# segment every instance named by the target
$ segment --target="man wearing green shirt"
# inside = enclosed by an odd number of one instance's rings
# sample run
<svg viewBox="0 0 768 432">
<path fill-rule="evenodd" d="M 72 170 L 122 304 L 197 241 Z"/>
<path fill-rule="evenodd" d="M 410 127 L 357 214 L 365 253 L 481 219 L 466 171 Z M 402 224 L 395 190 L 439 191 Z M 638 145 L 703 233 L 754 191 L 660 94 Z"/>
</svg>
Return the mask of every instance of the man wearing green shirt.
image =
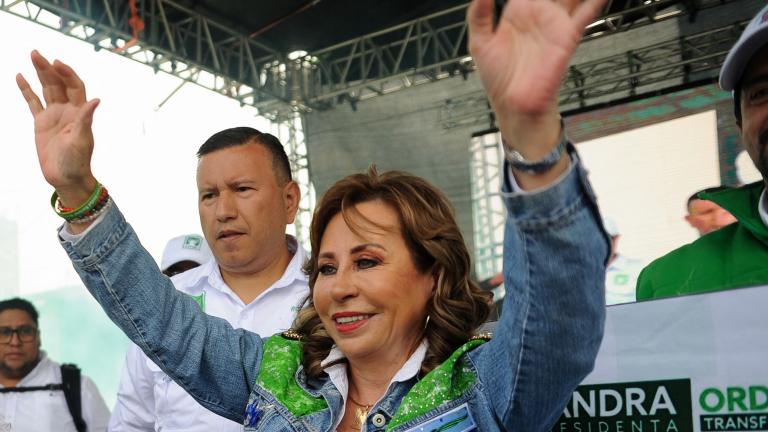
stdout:
<svg viewBox="0 0 768 432">
<path fill-rule="evenodd" d="M 764 180 L 735 189 L 712 193 L 701 193 L 700 197 L 714 202 L 730 212 L 739 222 L 713 232 L 656 260 L 643 270 L 637 283 L 637 299 L 640 300 L 768 284 L 768 205 L 765 188 L 768 177 L 768 6 L 765 6 L 750 23 L 727 57 L 720 76 L 720 86 L 727 91 L 733 91 L 737 124 L 741 132 L 742 142 L 748 154 L 762 175 Z"/>
</svg>

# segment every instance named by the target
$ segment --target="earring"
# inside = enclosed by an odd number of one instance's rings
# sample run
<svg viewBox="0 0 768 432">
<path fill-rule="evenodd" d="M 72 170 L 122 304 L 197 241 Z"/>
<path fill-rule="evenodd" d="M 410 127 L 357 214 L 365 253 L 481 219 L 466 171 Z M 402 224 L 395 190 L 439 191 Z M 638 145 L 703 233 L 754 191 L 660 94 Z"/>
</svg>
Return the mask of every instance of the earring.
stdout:
<svg viewBox="0 0 768 432">
<path fill-rule="evenodd" d="M 424 328 L 426 329 L 430 319 L 430 315 L 429 314 L 426 320 Z"/>
</svg>

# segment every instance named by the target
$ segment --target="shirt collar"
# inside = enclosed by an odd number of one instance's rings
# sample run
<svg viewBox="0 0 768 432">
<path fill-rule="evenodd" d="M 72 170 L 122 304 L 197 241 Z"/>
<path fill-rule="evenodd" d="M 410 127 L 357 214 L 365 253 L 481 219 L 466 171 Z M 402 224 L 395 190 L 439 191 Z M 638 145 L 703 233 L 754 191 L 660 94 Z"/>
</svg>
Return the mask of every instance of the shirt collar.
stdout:
<svg viewBox="0 0 768 432">
<path fill-rule="evenodd" d="M 292 285 L 296 281 L 308 282 L 308 278 L 303 272 L 303 266 L 307 258 L 307 254 L 300 243 L 294 236 L 286 234 L 286 243 L 289 251 L 293 253 L 294 255 L 281 278 L 265 291 L 262 295 L 267 292 Z M 231 290 L 224 281 L 218 264 L 214 256 L 209 261 L 199 267 L 199 271 L 194 274 L 195 279 L 187 279 L 185 282 L 189 284 L 195 284 L 201 279 L 206 278 L 209 285 L 221 291 L 227 292 L 231 292 Z"/>
<path fill-rule="evenodd" d="M 307 282 L 308 280 L 308 276 L 304 274 L 303 269 L 307 256 L 306 252 L 296 238 L 291 235 L 286 235 L 286 241 L 289 251 L 293 253 L 294 255 L 282 277 L 271 286 L 267 291 L 291 285 L 297 280 Z"/>
<path fill-rule="evenodd" d="M 429 346 L 428 342 L 425 338 L 416 350 L 391 380 L 386 392 L 368 411 L 373 413 L 391 393 L 397 384 L 408 380 L 416 376 L 419 372 Z M 336 388 L 344 401 L 347 400 L 349 392 L 347 372 L 347 363 L 340 363 L 327 368 L 325 371 L 328 375 L 331 382 Z M 335 344 L 329 354 L 321 364 L 323 366 L 335 361 L 345 358 L 345 356 Z M 346 405 L 342 403 L 337 417 L 330 430 L 336 430 L 345 413 Z"/>
<path fill-rule="evenodd" d="M 420 372 L 422 364 L 426 356 L 429 343 L 425 338 L 415 351 L 391 380 L 386 393 L 374 406 L 375 406 L 388 396 L 396 384 L 409 380 L 414 377 Z M 347 363 L 340 363 L 330 367 L 325 370 L 331 380 L 340 392 L 345 401 L 348 394 Z M 342 359 L 347 358 L 335 344 L 329 354 L 321 364 L 323 366 Z"/>
</svg>

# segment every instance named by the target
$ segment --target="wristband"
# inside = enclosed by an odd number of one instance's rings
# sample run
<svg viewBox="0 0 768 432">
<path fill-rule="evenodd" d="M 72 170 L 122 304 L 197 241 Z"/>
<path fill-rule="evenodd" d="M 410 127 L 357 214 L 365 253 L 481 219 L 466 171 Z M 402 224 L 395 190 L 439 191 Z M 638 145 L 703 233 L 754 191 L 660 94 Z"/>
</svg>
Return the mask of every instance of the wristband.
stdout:
<svg viewBox="0 0 768 432">
<path fill-rule="evenodd" d="M 55 190 L 51 199 L 51 205 L 54 211 L 61 217 L 68 221 L 74 219 L 80 218 L 84 216 L 96 207 L 103 199 L 102 195 L 103 185 L 97 182 L 97 184 L 92 194 L 86 202 L 72 211 L 64 212 L 57 210 L 56 205 L 59 197 L 57 192 Z"/>
<path fill-rule="evenodd" d="M 502 136 L 502 145 L 506 157 L 512 167 L 526 174 L 541 174 L 552 168 L 561 158 L 567 146 L 568 140 L 565 131 L 564 121 L 560 118 L 561 130 L 560 138 L 558 144 L 553 150 L 543 157 L 537 160 L 532 161 L 524 159 L 520 153 L 510 149 Z"/>
<path fill-rule="evenodd" d="M 56 202 L 56 209 L 59 213 L 63 213 L 72 212 L 77 209 L 73 208 L 62 207 L 60 197 Z M 95 204 L 97 208 L 103 202 L 108 194 L 107 188 L 102 185 L 102 191 L 99 198 L 99 203 Z"/>
</svg>

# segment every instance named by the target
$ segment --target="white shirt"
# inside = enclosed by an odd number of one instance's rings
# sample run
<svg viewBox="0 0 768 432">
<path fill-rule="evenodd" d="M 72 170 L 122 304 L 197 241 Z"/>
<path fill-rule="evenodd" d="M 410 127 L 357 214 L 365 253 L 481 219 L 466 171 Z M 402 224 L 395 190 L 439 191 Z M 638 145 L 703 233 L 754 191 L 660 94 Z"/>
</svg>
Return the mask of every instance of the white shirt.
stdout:
<svg viewBox="0 0 768 432">
<path fill-rule="evenodd" d="M 643 261 L 633 259 L 617 253 L 615 258 L 610 264 L 606 271 L 606 280 L 605 284 L 606 294 L 606 305 L 618 304 L 632 302 L 636 301 L 636 294 L 637 280 L 645 265 Z"/>
<path fill-rule="evenodd" d="M 379 406 L 391 393 L 397 384 L 408 380 L 416 376 L 419 372 L 429 346 L 429 342 L 425 339 L 392 379 L 385 393 L 368 411 L 372 414 Z M 348 397 L 349 387 L 346 363 L 339 363 L 324 370 L 329 376 L 329 378 L 339 392 L 344 402 L 341 405 L 340 411 L 331 429 L 332 431 L 336 431 L 345 413 L 346 401 Z M 346 357 L 345 355 L 334 345 L 327 358 L 320 364 L 322 366 Z M 360 432 L 366 432 L 366 426 L 365 423 Z"/>
<path fill-rule="evenodd" d="M 68 432 L 76 432 L 76 427 L 70 413 L 62 390 L 44 391 L 0 393 L 0 413 L 4 417 L 0 423 L 10 424 L 12 432 L 38 432 L 45 431 Z M 107 430 L 110 414 L 109 410 L 94 383 L 87 377 L 81 374 L 81 392 L 82 418 L 86 423 L 88 432 L 103 432 Z M 29 374 L 20 381 L 17 387 L 34 387 L 62 383 L 60 364 L 50 360 L 45 352 L 41 350 L 39 363 Z"/>
<path fill-rule="evenodd" d="M 110 423 L 110 431 L 163 431 L 238 432 L 243 430 L 243 425 L 218 416 L 201 406 L 147 357 L 135 344 L 131 344 L 126 355 L 117 402 Z M 299 304 L 308 293 L 308 279 L 301 270 L 307 255 L 295 238 L 287 235 L 286 239 L 289 249 L 294 255 L 283 276 L 247 306 L 229 287 L 222 278 L 219 267 L 214 258 L 204 265 L 175 276 L 171 279 L 177 290 L 196 297 L 203 295 L 206 313 L 226 320 L 235 328 L 242 328 L 266 337 L 290 328 Z"/>
</svg>

